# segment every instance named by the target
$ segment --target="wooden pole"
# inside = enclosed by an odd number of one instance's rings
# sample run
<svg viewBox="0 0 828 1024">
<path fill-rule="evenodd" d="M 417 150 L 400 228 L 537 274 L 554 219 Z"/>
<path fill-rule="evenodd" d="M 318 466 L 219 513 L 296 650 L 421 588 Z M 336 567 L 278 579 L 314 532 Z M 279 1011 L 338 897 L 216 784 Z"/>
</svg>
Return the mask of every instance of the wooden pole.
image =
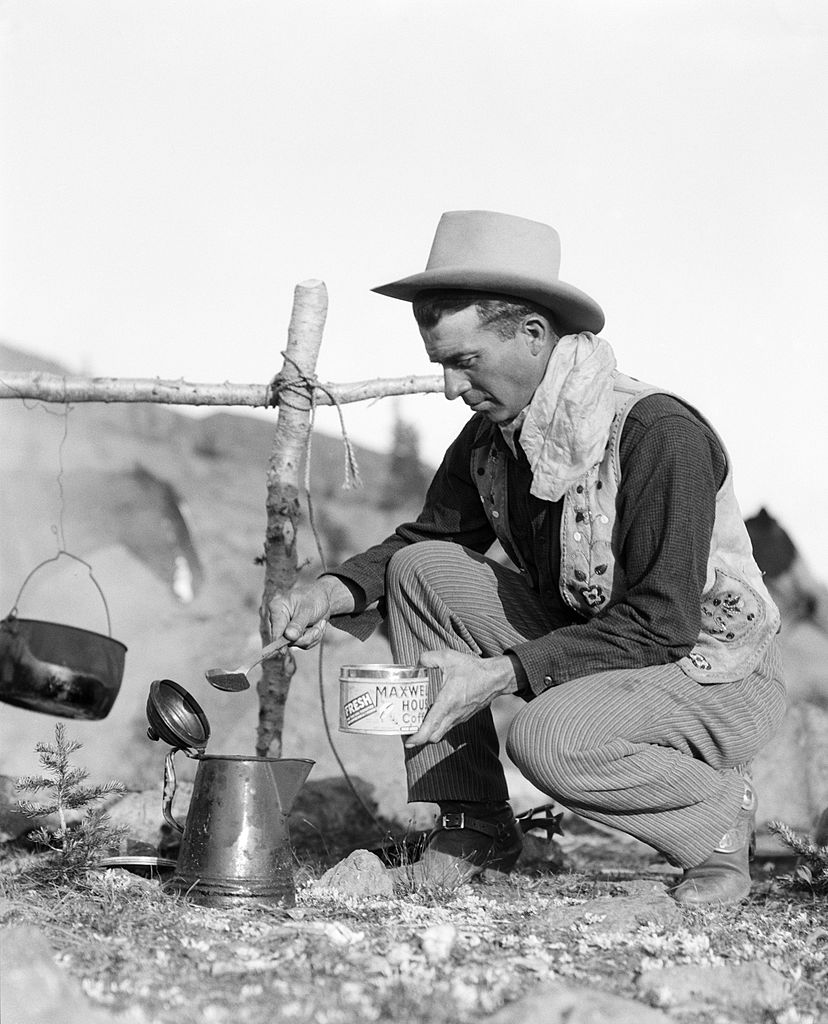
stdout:
<svg viewBox="0 0 828 1024">
<path fill-rule="evenodd" d="M 309 435 L 312 384 L 327 311 L 327 292 L 324 282 L 309 280 L 296 285 L 284 363 L 278 378 L 278 420 L 267 472 L 267 521 L 265 543 L 265 580 L 260 616 L 260 633 L 263 645 L 270 640 L 268 607 L 274 597 L 288 592 L 296 582 L 298 572 L 296 546 L 297 527 L 300 516 L 299 493 L 299 469 Z M 272 756 L 281 756 L 284 715 L 290 682 L 296 668 L 292 655 L 288 651 L 265 663 L 258 687 L 260 702 L 256 750 L 258 756 L 268 756 L 273 745 Z"/>
<path fill-rule="evenodd" d="M 65 404 L 89 402 L 108 403 L 142 402 L 175 405 L 264 407 L 273 403 L 270 385 L 247 383 L 196 383 L 183 380 L 163 380 L 159 378 L 95 378 L 44 373 L 36 371 L 5 371 L 0 368 L 0 399 L 27 399 Z M 381 378 L 342 384 L 321 382 L 316 388 L 316 403 L 322 405 L 348 403 L 391 396 L 443 392 L 443 377 L 410 375 L 402 378 Z"/>
</svg>

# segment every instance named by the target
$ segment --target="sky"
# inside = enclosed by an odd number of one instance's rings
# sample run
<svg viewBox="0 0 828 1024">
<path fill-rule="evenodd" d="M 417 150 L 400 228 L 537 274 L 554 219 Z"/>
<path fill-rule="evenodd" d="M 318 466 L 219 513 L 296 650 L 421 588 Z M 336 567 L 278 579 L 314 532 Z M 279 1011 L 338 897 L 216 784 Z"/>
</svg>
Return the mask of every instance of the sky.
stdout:
<svg viewBox="0 0 828 1024">
<path fill-rule="evenodd" d="M 0 0 L 0 340 L 97 375 L 265 383 L 280 367 L 295 284 L 313 277 L 326 281 L 330 306 L 317 372 L 331 383 L 431 372 L 408 305 L 370 292 L 373 286 L 423 270 L 439 216 L 445 209 L 492 209 L 553 224 L 562 238 L 561 278 L 593 296 L 606 312 L 605 336 L 625 372 L 683 395 L 713 420 L 733 457 L 737 495 L 747 516 L 764 504 L 786 526 L 818 575 L 828 580 L 828 480 L 818 453 L 828 431 L 826 373 L 828 4 L 816 0 L 321 0 Z M 346 428 L 357 443 L 387 449 L 395 414 L 418 426 L 424 458 L 435 464 L 468 415 L 464 406 L 435 394 L 345 407 Z M 320 409 L 318 426 L 336 434 L 334 412 Z"/>
</svg>

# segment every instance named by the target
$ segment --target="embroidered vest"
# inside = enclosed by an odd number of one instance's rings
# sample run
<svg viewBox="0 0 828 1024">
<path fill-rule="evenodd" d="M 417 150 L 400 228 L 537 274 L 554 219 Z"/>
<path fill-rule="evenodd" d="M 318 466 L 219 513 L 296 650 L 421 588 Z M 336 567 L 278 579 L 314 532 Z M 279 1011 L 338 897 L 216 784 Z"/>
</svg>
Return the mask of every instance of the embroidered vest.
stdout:
<svg viewBox="0 0 828 1024">
<path fill-rule="evenodd" d="M 732 471 L 726 449 L 715 431 L 727 459 L 727 474 L 717 496 L 704 593 L 701 599 L 701 630 L 692 651 L 677 662 L 683 671 L 699 683 L 719 683 L 739 679 L 747 675 L 780 627 L 780 615 L 762 580 L 732 485 Z M 603 458 L 566 491 L 562 507 L 560 589 L 564 602 L 586 618 L 597 615 L 623 598 L 627 588 L 623 567 L 617 559 L 615 545 L 616 498 L 621 477 L 620 436 L 627 417 L 634 404 L 647 395 L 666 392 L 616 372 L 614 382 L 615 414 Z M 491 525 L 505 551 L 520 565 L 508 528 L 506 484 L 506 456 L 493 444 L 471 450 L 471 471 Z M 693 406 L 672 394 L 712 429 L 711 425 Z"/>
</svg>

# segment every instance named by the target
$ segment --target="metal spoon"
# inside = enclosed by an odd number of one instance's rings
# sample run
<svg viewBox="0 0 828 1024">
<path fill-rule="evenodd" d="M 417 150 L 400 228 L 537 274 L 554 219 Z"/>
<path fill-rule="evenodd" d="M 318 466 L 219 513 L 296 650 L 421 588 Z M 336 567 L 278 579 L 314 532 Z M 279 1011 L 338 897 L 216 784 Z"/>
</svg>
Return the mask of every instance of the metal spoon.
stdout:
<svg viewBox="0 0 828 1024">
<path fill-rule="evenodd" d="M 265 646 L 252 662 L 244 663 L 234 670 L 215 668 L 208 669 L 205 673 L 205 677 L 210 684 L 220 690 L 238 692 L 249 688 L 250 684 L 247 675 L 259 663 L 272 657 L 283 648 L 289 645 L 290 641 L 286 637 L 281 637 Z"/>
</svg>

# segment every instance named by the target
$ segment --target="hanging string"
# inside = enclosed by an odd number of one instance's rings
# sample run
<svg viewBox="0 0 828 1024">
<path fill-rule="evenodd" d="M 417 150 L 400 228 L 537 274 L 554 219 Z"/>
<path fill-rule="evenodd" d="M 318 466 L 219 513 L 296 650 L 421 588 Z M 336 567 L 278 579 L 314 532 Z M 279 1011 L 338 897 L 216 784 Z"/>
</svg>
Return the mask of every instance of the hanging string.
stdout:
<svg viewBox="0 0 828 1024">
<path fill-rule="evenodd" d="M 387 830 L 362 798 L 348 772 L 334 742 L 328 716 L 324 687 L 324 660 L 325 638 L 324 632 L 318 644 L 318 688 L 323 724 L 329 746 L 345 780 L 355 798 L 372 820 L 379 831 L 383 834 Z M 311 441 L 316 408 L 315 391 L 311 399 L 310 421 L 306 448 L 304 482 L 309 522 L 316 546 L 322 572 L 327 573 L 327 565 L 320 535 L 315 520 L 310 480 Z M 350 452 L 346 465 L 351 457 L 355 466 L 355 457 L 348 441 L 345 448 Z"/>
<path fill-rule="evenodd" d="M 55 537 L 59 554 L 65 551 L 64 521 L 65 505 L 64 479 L 65 471 L 63 454 L 68 435 L 69 415 L 74 408 L 70 403 L 65 402 L 60 410 L 52 409 L 42 402 L 29 400 L 16 388 L 0 377 L 0 385 L 17 394 L 24 408 L 28 411 L 39 409 L 46 414 L 63 418 L 63 432 L 58 447 L 58 472 L 56 480 L 59 494 L 58 523 L 50 525 L 50 530 Z M 66 380 L 64 376 L 64 388 Z"/>
<path fill-rule="evenodd" d="M 51 529 L 57 540 L 59 554 L 65 550 L 64 517 L 66 507 L 65 502 L 64 479 L 65 472 L 64 459 L 64 448 L 68 436 L 69 414 L 73 407 L 67 403 L 63 408 L 63 433 L 58 448 L 58 470 L 57 481 L 59 496 L 58 523 L 52 525 Z"/>
<path fill-rule="evenodd" d="M 49 415 L 63 417 L 63 428 L 57 451 L 58 470 L 56 480 L 58 491 L 58 503 L 57 522 L 50 525 L 50 531 L 55 538 L 57 550 L 55 555 L 41 561 L 25 577 L 7 617 L 16 618 L 18 614 L 18 606 L 23 593 L 30 580 L 41 568 L 64 557 L 70 558 L 84 566 L 87 570 L 91 581 L 100 595 L 104 608 L 107 625 L 107 634 L 111 637 L 112 633 L 110 609 L 103 590 L 95 576 L 92 566 L 82 558 L 67 550 L 65 536 L 65 521 L 66 507 L 64 450 L 68 439 L 69 425 L 69 416 L 75 407 L 66 401 L 60 410 L 53 410 L 41 402 L 31 402 L 21 395 L 20 399 L 27 412 L 38 408 Z M 17 391 L 0 378 L 0 384 L 12 391 Z"/>
</svg>

